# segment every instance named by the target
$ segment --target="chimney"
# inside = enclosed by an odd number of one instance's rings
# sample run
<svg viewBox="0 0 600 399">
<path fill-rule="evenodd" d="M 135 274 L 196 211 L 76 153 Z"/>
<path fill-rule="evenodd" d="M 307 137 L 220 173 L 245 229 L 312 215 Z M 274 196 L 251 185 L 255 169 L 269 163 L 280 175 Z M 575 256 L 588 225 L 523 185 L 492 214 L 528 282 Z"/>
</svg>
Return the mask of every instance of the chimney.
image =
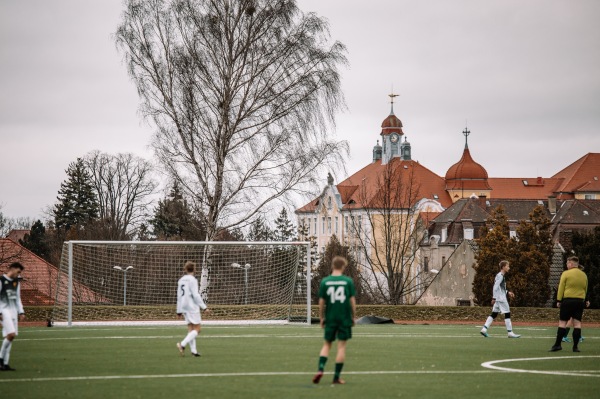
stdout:
<svg viewBox="0 0 600 399">
<path fill-rule="evenodd" d="M 551 215 L 552 213 L 552 215 L 556 214 L 556 197 L 554 196 L 548 196 L 548 209 Z"/>
<path fill-rule="evenodd" d="M 542 177 L 537 177 L 536 182 L 537 185 L 542 185 L 544 184 L 543 179 Z"/>
<path fill-rule="evenodd" d="M 448 226 L 446 223 L 445 225 L 443 225 L 441 232 L 441 238 L 440 243 L 442 243 L 446 241 L 447 240 Z"/>
<path fill-rule="evenodd" d="M 484 195 L 479 195 L 478 200 L 479 198 L 479 204 L 481 208 L 486 209 L 486 198 L 488 198 Z"/>
</svg>

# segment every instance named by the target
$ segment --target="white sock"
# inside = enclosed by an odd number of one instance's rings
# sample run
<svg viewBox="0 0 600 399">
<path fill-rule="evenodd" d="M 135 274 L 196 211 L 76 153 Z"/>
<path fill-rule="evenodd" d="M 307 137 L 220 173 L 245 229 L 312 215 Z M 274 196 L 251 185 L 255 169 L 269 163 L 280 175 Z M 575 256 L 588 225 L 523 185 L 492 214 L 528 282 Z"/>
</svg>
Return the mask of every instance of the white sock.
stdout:
<svg viewBox="0 0 600 399">
<path fill-rule="evenodd" d="M 484 325 L 484 328 L 487 329 L 490 327 L 493 322 L 494 319 L 490 316 L 489 315 Z"/>
<path fill-rule="evenodd" d="M 8 365 L 9 363 L 11 347 L 12 347 L 12 341 L 5 339 L 2 345 L 2 357 L 4 365 Z"/>
<path fill-rule="evenodd" d="M 196 339 L 194 339 L 190 341 L 190 345 L 191 353 L 196 354 L 197 352 L 196 343 Z"/>
<path fill-rule="evenodd" d="M 194 340 L 198 334 L 197 331 L 193 330 L 191 331 L 190 331 L 181 343 L 181 346 L 185 348 L 189 342 L 190 343 L 193 339 Z"/>
<path fill-rule="evenodd" d="M 511 319 L 509 318 L 504 320 L 506 321 L 505 322 L 506 328 L 509 333 L 512 332 L 512 326 Z"/>
<path fill-rule="evenodd" d="M 0 350 L 0 358 L 4 359 L 4 356 L 6 349 L 10 343 L 10 341 L 9 340 L 5 338 L 2 343 Z"/>
</svg>

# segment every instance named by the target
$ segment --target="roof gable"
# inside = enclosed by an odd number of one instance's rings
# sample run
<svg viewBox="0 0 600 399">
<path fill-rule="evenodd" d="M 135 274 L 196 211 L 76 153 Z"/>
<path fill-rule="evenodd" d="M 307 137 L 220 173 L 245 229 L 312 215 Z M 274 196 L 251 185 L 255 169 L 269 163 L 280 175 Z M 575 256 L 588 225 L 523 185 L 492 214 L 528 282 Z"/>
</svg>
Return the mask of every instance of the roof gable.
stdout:
<svg viewBox="0 0 600 399">
<path fill-rule="evenodd" d="M 589 153 L 555 174 L 552 178 L 560 178 L 564 179 L 563 183 L 558 187 L 557 192 L 575 192 L 585 184 L 589 182 L 597 181 L 600 177 L 600 153 Z"/>
</svg>

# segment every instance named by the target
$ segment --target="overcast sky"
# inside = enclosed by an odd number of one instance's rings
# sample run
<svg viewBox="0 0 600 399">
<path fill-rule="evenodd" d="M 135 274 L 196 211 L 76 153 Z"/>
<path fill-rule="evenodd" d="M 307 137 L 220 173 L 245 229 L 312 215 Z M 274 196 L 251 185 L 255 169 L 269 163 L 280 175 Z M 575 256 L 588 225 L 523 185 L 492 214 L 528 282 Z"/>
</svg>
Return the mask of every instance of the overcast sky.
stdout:
<svg viewBox="0 0 600 399">
<path fill-rule="evenodd" d="M 513 1 L 456 0 L 401 1 L 299 0 L 300 8 L 328 18 L 333 38 L 347 45 L 350 67 L 342 71 L 347 110 L 338 116 L 336 136 L 349 142 L 351 152 L 346 171 L 351 174 L 372 161 L 372 148 L 379 136 L 381 122 L 389 113 L 389 94 L 392 88 L 399 94 L 394 109 L 412 146 L 412 157 L 441 176 L 461 157 L 465 139 L 460 133 L 468 122 L 470 154 L 494 177 L 549 177 L 589 152 L 600 151 L 600 1 L 566 0 Z M 41 217 L 44 208 L 54 203 L 68 164 L 92 149 L 110 153 L 131 152 L 149 159 L 153 156 L 148 146 L 153 128 L 139 119 L 137 93 L 111 37 L 120 21 L 121 0 L 1 0 L 0 5 L 0 204 L 6 217 Z M 347 176 L 337 172 L 336 182 Z"/>
</svg>

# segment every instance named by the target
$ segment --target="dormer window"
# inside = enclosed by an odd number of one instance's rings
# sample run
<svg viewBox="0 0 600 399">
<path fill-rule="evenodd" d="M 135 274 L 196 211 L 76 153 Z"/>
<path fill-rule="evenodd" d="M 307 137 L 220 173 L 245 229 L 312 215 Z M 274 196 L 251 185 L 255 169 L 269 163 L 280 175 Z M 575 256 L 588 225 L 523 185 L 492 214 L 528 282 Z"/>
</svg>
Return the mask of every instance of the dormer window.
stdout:
<svg viewBox="0 0 600 399">
<path fill-rule="evenodd" d="M 473 240 L 474 238 L 474 229 L 472 228 L 465 228 L 464 231 L 464 239 L 469 240 Z"/>
</svg>

